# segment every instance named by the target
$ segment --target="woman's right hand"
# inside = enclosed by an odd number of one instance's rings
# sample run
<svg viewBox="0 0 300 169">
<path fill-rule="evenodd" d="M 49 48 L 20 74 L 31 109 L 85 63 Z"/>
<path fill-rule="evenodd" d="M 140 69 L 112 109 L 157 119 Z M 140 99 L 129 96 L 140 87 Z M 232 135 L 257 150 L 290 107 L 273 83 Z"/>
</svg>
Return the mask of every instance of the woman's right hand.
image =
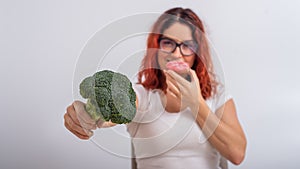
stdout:
<svg viewBox="0 0 300 169">
<path fill-rule="evenodd" d="M 74 101 L 72 104 L 67 107 L 66 112 L 64 116 L 64 124 L 66 128 L 79 138 L 82 139 L 86 140 L 90 138 L 93 135 L 93 131 L 91 130 L 95 130 L 97 128 L 97 124 L 95 120 L 92 119 L 86 111 L 85 108 L 85 104 L 82 102 L 78 101 Z"/>
<path fill-rule="evenodd" d="M 107 122 L 100 119 L 101 120 L 96 121 L 92 119 L 85 109 L 85 105 L 83 102 L 79 101 L 75 101 L 70 105 L 68 106 L 65 115 L 64 114 L 65 127 L 75 135 L 81 139 L 85 139 L 86 140 L 93 136 L 93 130 L 97 129 L 97 127 L 99 128 L 103 128 L 115 126 L 116 124 L 109 121 Z"/>
</svg>

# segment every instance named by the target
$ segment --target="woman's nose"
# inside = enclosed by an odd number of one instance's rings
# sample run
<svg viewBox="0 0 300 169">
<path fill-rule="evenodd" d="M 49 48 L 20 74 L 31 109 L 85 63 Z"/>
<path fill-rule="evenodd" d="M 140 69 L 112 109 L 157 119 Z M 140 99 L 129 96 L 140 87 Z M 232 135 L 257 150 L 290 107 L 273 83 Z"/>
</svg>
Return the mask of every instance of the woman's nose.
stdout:
<svg viewBox="0 0 300 169">
<path fill-rule="evenodd" d="M 177 58 L 181 58 L 182 56 L 180 49 L 180 48 L 178 45 L 173 53 L 173 56 Z"/>
</svg>

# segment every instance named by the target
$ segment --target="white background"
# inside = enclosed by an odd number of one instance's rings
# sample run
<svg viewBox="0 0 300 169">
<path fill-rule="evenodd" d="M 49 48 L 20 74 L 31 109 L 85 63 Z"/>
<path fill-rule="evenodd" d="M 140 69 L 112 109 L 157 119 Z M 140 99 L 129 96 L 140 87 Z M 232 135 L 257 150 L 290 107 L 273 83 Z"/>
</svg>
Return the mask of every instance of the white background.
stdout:
<svg viewBox="0 0 300 169">
<path fill-rule="evenodd" d="M 119 1 L 115 0 L 105 1 L 89 0 L 85 1 L 51 0 L 46 1 L 30 0 L 24 1 L 18 0 L 2 1 L 0 3 L 0 75 L 1 79 L 0 88 L 0 116 L 0 168 L 29 169 L 63 169 L 70 168 L 74 169 L 89 168 L 130 168 L 130 159 L 118 157 L 100 149 L 90 141 L 83 141 L 78 139 L 65 129 L 63 123 L 63 116 L 65 109 L 73 100 L 72 88 L 73 74 L 80 51 L 94 33 L 113 20 L 136 13 L 151 12 L 162 12 L 172 7 L 179 6 L 188 7 L 194 10 L 205 22 L 209 36 L 218 52 L 226 77 L 227 85 L 237 104 L 239 117 L 248 139 L 247 155 L 244 162 L 239 166 L 230 165 L 230 168 L 256 169 L 275 168 L 299 169 L 300 146 L 299 124 L 300 114 L 300 82 L 299 73 L 300 54 L 299 50 L 300 38 L 300 1 L 266 0 L 239 1 L 235 0 L 187 1 L 162 0 L 142 1 Z M 117 143 L 116 139 L 111 141 Z"/>
</svg>

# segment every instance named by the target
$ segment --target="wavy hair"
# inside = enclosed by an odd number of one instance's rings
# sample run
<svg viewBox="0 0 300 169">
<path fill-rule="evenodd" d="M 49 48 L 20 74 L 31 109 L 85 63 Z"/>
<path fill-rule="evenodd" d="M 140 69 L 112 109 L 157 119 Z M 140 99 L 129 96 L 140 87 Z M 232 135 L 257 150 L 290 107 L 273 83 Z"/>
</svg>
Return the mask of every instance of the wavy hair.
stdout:
<svg viewBox="0 0 300 169">
<path fill-rule="evenodd" d="M 194 63 L 191 68 L 195 71 L 198 77 L 203 98 L 206 100 L 214 94 L 216 93 L 216 89 L 218 84 L 213 70 L 213 66 L 211 57 L 207 38 L 205 34 L 204 26 L 202 22 L 199 18 L 192 10 L 188 8 L 184 9 L 179 7 L 173 8 L 166 11 L 160 16 L 154 24 L 151 31 L 148 36 L 147 43 L 147 48 L 146 53 L 143 59 L 141 64 L 140 69 L 138 76 L 138 84 L 142 84 L 147 90 L 156 89 L 160 89 L 165 92 L 167 88 L 166 78 L 163 72 L 159 67 L 157 59 L 157 55 L 159 47 L 159 39 L 162 35 L 165 30 L 175 23 L 179 23 L 184 24 L 190 27 L 192 32 L 193 40 L 197 42 L 198 48 L 195 54 L 195 58 Z"/>
</svg>

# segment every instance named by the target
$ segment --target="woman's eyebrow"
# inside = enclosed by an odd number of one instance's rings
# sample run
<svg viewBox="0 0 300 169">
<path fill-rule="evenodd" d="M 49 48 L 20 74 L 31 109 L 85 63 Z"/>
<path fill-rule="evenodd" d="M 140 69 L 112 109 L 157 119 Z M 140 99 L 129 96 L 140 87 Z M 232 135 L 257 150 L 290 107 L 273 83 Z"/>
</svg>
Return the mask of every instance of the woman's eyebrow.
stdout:
<svg viewBox="0 0 300 169">
<path fill-rule="evenodd" d="M 163 35 L 162 36 L 161 38 L 164 39 L 168 39 L 172 40 L 177 43 L 181 43 L 189 41 L 195 41 L 193 39 L 189 40 L 183 40 L 183 41 L 176 39 Z"/>
</svg>

